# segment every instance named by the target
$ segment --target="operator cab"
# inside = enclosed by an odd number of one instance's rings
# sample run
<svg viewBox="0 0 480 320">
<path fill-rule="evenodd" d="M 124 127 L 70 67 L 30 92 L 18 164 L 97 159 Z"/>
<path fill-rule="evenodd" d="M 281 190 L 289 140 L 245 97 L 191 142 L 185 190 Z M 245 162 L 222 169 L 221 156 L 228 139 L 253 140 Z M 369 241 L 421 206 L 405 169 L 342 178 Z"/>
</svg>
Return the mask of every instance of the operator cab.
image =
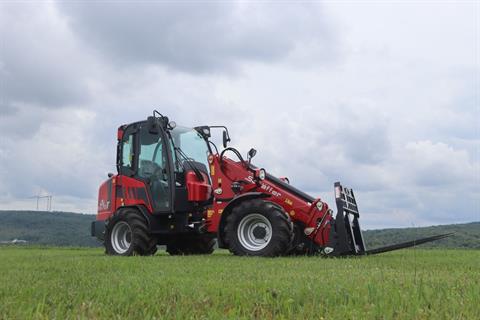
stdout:
<svg viewBox="0 0 480 320">
<path fill-rule="evenodd" d="M 150 204 L 155 214 L 192 211 L 195 204 L 210 202 L 212 197 L 208 161 L 209 148 L 206 139 L 195 129 L 178 126 L 163 116 L 157 117 L 155 115 L 147 120 L 120 127 L 118 134 L 117 161 L 117 169 L 119 174 L 135 179 L 144 183 Z M 194 198 L 189 193 L 195 194 Z"/>
</svg>

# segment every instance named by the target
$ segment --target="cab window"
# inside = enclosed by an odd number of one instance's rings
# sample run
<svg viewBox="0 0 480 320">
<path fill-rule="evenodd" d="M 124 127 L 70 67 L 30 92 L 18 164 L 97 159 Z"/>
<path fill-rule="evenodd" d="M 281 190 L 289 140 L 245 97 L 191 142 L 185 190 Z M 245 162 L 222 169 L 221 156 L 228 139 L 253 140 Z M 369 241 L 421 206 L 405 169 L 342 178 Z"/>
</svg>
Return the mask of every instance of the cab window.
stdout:
<svg viewBox="0 0 480 320">
<path fill-rule="evenodd" d="M 127 140 L 124 141 L 122 147 L 122 166 L 130 169 L 132 168 L 133 152 L 133 135 L 129 135 Z"/>
</svg>

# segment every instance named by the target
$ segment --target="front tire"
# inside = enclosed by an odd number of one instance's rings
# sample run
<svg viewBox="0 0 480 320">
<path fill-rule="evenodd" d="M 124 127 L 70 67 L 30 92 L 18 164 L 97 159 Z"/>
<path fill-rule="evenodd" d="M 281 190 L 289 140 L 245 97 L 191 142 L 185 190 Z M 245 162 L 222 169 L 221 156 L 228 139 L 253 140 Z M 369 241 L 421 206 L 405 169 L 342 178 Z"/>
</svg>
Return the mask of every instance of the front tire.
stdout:
<svg viewBox="0 0 480 320">
<path fill-rule="evenodd" d="M 123 256 L 140 255 L 146 256 L 155 254 L 157 250 L 157 241 L 148 232 L 148 228 L 146 220 L 136 209 L 130 208 L 125 208 L 117 211 L 107 222 L 105 236 L 105 245 L 106 253 L 110 255 L 119 255 Z"/>
<path fill-rule="evenodd" d="M 247 255 L 254 256 L 265 256 L 270 257 L 282 255 L 286 253 L 290 247 L 293 237 L 292 223 L 282 208 L 274 203 L 257 199 L 244 201 L 234 208 L 231 213 L 227 218 L 224 233 L 230 250 L 233 254 L 241 256 Z"/>
</svg>

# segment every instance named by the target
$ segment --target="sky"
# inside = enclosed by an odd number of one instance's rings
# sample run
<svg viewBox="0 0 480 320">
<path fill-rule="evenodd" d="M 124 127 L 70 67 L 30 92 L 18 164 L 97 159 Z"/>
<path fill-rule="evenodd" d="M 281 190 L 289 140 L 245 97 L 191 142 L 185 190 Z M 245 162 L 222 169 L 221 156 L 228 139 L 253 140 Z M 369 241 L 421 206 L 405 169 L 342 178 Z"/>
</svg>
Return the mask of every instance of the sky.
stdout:
<svg viewBox="0 0 480 320">
<path fill-rule="evenodd" d="M 254 163 L 275 175 L 289 177 L 291 184 L 333 205 L 333 183 L 339 181 L 355 190 L 363 228 L 404 227 L 480 221 L 480 4 L 474 1 L 213 2 L 156 2 L 152 1 L 112 2 L 0 1 L 0 209 L 36 209 L 35 195 L 53 194 L 53 209 L 92 214 L 96 212 L 98 187 L 115 168 L 116 130 L 122 124 L 146 119 L 154 108 L 183 126 L 224 125 L 229 127 L 233 145 L 244 154 L 252 147 L 258 150 Z"/>
</svg>

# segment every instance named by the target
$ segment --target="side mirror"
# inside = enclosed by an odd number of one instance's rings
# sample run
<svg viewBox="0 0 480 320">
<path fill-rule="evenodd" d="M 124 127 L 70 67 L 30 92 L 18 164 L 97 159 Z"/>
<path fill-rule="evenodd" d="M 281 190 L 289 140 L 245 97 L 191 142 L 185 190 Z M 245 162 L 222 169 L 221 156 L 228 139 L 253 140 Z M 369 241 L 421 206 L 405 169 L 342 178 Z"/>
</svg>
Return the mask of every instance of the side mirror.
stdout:
<svg viewBox="0 0 480 320">
<path fill-rule="evenodd" d="M 250 164 L 252 158 L 256 155 L 257 151 L 253 148 L 252 147 L 249 151 L 247 157 L 248 155 L 247 159 L 248 157 L 248 163 Z"/>
<path fill-rule="evenodd" d="M 256 155 L 257 152 L 258 151 L 253 148 L 251 148 L 248 153 L 248 157 L 251 159 L 252 158 Z"/>
<path fill-rule="evenodd" d="M 228 136 L 226 131 L 223 131 L 223 147 L 225 148 L 227 147 L 227 143 L 231 141 L 230 140 L 229 136 Z"/>
</svg>

